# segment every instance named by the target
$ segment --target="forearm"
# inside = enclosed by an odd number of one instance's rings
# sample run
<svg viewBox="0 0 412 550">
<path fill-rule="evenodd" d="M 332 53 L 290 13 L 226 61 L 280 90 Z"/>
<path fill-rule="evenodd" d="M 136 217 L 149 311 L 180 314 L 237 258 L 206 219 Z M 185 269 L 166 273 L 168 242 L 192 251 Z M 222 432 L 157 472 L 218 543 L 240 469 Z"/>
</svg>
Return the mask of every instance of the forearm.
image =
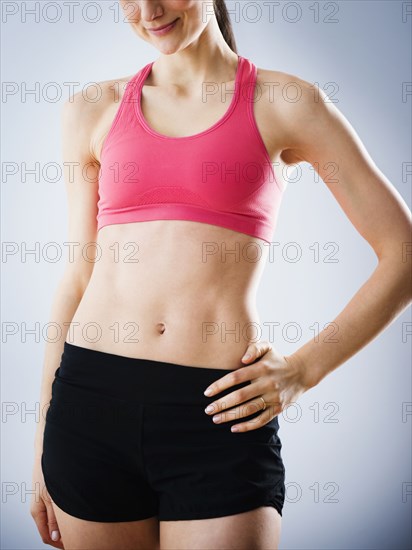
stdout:
<svg viewBox="0 0 412 550">
<path fill-rule="evenodd" d="M 308 389 L 316 385 L 328 374 L 345 362 L 365 346 L 389 325 L 411 302 L 411 271 L 409 257 L 406 263 L 398 256 L 389 255 L 380 260 L 374 271 L 341 312 L 333 321 L 334 325 L 326 328 L 291 355 L 286 357 L 287 361 L 295 362 L 301 366 L 306 378 L 305 383 Z"/>
<path fill-rule="evenodd" d="M 34 445 L 36 455 L 42 455 L 43 437 L 45 422 L 45 418 L 51 398 L 51 386 L 54 379 L 55 373 L 60 364 L 61 357 L 70 323 L 79 304 L 84 291 L 81 286 L 70 282 L 63 278 L 58 285 L 53 300 L 50 318 L 50 321 L 57 324 L 61 330 L 61 337 L 55 342 L 47 342 L 45 348 L 40 395 L 40 418 L 36 429 Z"/>
</svg>

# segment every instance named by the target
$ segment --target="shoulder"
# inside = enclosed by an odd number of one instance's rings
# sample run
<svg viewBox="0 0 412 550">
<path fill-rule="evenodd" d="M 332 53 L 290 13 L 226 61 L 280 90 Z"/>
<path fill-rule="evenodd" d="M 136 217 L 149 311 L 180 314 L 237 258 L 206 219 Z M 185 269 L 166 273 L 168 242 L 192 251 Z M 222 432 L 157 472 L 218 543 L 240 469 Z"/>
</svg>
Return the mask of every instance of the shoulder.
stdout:
<svg viewBox="0 0 412 550">
<path fill-rule="evenodd" d="M 106 119 L 112 117 L 112 111 L 117 109 L 121 101 L 128 82 L 134 77 L 130 76 L 117 78 L 91 83 L 69 97 L 63 104 L 61 112 L 61 117 L 63 133 L 69 136 L 76 137 L 80 146 L 88 145 L 92 155 L 94 158 L 94 144 L 99 140 L 100 128 L 105 125 Z"/>
<path fill-rule="evenodd" d="M 70 120 L 81 121 L 87 125 L 88 121 L 100 116 L 107 106 L 120 100 L 124 92 L 126 86 L 128 82 L 132 77 L 131 76 L 91 83 L 80 91 L 72 95 L 64 102 L 62 110 L 62 115 Z"/>
<path fill-rule="evenodd" d="M 278 130 L 282 132 L 282 140 L 284 144 L 284 151 L 289 150 L 285 158 L 289 162 L 297 162 L 302 160 L 291 152 L 295 149 L 301 148 L 302 140 L 311 140 L 328 128 L 336 114 L 337 110 L 326 94 L 317 84 L 310 82 L 295 74 L 286 72 L 258 68 L 257 83 L 261 96 L 265 97 L 268 116 Z"/>
<path fill-rule="evenodd" d="M 326 98 L 326 94 L 316 85 L 300 77 L 296 74 L 273 70 L 258 68 L 257 78 L 257 82 L 263 89 L 272 90 L 272 96 L 277 102 L 281 102 L 283 107 L 290 107 L 289 111 L 305 110 L 306 109 L 310 110 L 314 109 Z"/>
</svg>

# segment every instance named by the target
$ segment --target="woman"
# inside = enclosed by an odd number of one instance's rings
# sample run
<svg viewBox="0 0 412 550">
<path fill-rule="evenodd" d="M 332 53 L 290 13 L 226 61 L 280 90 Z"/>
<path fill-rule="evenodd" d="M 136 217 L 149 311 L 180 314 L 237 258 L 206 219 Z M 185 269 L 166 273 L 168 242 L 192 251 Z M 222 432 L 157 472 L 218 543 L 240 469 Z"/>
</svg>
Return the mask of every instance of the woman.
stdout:
<svg viewBox="0 0 412 550">
<path fill-rule="evenodd" d="M 410 239 L 410 213 L 401 198 L 374 165 L 350 125 L 317 87 L 292 75 L 259 69 L 248 59 L 238 56 L 224 0 L 142 0 L 120 2 L 135 33 L 158 49 L 161 57 L 120 82 L 102 82 L 102 102 L 88 103 L 80 93 L 63 106 L 63 159 L 76 167 L 66 178 L 69 208 L 69 237 L 74 251 L 55 299 L 51 318 L 63 328 L 64 339 L 47 345 L 41 395 L 42 406 L 51 405 L 36 434 L 33 481 L 48 489 L 33 499 L 31 511 L 44 542 L 58 548 L 277 548 L 285 490 L 278 417 L 282 410 L 367 344 L 410 303 L 410 259 L 404 246 Z M 285 186 L 281 168 L 303 161 L 312 163 L 351 221 L 379 257 L 379 267 L 336 319 L 341 335 L 334 347 L 323 344 L 322 334 L 286 358 L 265 342 L 257 342 L 249 329 L 260 322 L 254 299 Z M 292 80 L 299 89 L 300 101 L 290 103 L 282 90 Z M 329 182 L 330 162 L 337 164 L 340 186 Z"/>
</svg>

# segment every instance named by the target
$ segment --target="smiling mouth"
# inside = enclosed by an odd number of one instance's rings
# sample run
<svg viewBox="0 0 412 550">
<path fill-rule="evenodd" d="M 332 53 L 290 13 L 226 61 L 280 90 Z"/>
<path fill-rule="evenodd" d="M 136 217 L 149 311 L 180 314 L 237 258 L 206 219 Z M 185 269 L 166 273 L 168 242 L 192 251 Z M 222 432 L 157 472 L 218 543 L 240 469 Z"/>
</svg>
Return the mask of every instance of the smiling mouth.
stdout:
<svg viewBox="0 0 412 550">
<path fill-rule="evenodd" d="M 156 28 L 147 28 L 148 31 L 151 32 L 155 33 L 166 32 L 169 30 L 171 30 L 178 20 L 178 18 L 176 19 L 170 23 Z"/>
</svg>

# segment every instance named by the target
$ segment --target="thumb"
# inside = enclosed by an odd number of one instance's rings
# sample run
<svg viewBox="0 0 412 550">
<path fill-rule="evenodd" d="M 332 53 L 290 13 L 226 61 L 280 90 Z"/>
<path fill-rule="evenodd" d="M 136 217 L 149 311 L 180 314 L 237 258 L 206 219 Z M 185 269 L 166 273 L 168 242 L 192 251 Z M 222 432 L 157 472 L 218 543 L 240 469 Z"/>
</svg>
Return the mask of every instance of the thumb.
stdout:
<svg viewBox="0 0 412 550">
<path fill-rule="evenodd" d="M 272 346 L 266 341 L 260 341 L 256 343 L 253 343 L 248 346 L 244 356 L 242 357 L 242 361 L 248 363 L 253 361 L 262 356 L 272 349 Z"/>
</svg>

